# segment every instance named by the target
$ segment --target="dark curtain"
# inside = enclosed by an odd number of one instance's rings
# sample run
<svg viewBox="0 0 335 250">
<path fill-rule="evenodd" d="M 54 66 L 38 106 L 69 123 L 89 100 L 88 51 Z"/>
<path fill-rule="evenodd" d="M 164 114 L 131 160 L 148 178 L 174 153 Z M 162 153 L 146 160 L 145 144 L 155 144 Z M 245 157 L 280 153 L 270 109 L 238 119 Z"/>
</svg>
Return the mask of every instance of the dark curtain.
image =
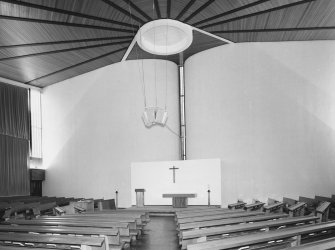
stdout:
<svg viewBox="0 0 335 250">
<path fill-rule="evenodd" d="M 30 123 L 29 118 L 28 91 L 27 89 L 0 83 L 0 196 L 25 195 L 29 195 L 29 171 L 28 173 L 29 151 Z"/>
</svg>

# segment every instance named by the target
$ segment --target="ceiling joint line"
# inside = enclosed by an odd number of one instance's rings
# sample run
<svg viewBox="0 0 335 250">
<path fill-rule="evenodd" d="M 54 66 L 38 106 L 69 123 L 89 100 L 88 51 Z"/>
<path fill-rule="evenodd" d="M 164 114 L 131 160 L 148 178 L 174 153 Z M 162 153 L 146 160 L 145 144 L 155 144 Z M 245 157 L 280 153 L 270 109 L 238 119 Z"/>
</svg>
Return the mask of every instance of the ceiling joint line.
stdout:
<svg viewBox="0 0 335 250">
<path fill-rule="evenodd" d="M 123 47 L 123 48 L 118 49 L 105 54 L 101 55 L 97 57 L 92 58 L 88 60 L 84 61 L 83 62 L 72 65 L 48 74 L 34 79 L 24 83 L 26 84 L 30 84 L 33 82 L 46 78 L 51 76 L 68 70 L 91 62 L 108 56 L 122 51 L 127 49 L 127 47 Z M 35 86 L 37 86 L 36 84 Z"/>
<path fill-rule="evenodd" d="M 72 27 L 86 28 L 90 29 L 105 30 L 130 33 L 134 32 L 132 30 L 116 28 L 112 27 L 106 27 L 102 26 L 90 25 L 75 23 L 62 22 L 58 21 L 54 21 L 39 19 L 27 18 L 21 17 L 17 17 L 4 15 L 0 15 L 0 19 L 4 19 L 18 21 L 28 22 L 39 23 L 56 25 Z"/>
<path fill-rule="evenodd" d="M 192 6 L 195 2 L 195 0 L 190 0 L 188 3 L 182 10 L 175 19 L 179 20 Z"/>
<path fill-rule="evenodd" d="M 103 47 L 122 44 L 127 43 L 131 42 L 129 41 L 120 41 L 118 42 L 114 42 L 102 44 L 92 45 L 88 46 L 84 46 L 72 48 L 57 50 L 48 51 L 30 54 L 23 55 L 10 57 L 2 58 L 0 58 L 0 62 L 10 60 L 20 59 L 23 58 L 41 56 L 50 54 L 54 54 L 68 52 L 85 49 L 90 49 L 99 47 Z"/>
<path fill-rule="evenodd" d="M 106 37 L 98 38 L 84 39 L 68 40 L 58 41 L 48 42 L 28 43 L 24 44 L 4 45 L 0 45 L 0 49 L 4 49 L 22 47 L 29 47 L 40 46 L 51 45 L 66 44 L 75 43 L 92 42 L 110 40 L 116 40 L 131 39 L 134 37 L 130 36 L 121 36 L 119 37 Z"/>
<path fill-rule="evenodd" d="M 328 26 L 324 27 L 308 27 L 290 28 L 283 28 L 265 29 L 259 29 L 241 30 L 222 30 L 212 31 L 211 33 L 215 34 L 219 34 L 238 33 L 245 33 L 264 32 L 278 32 L 293 31 L 297 31 L 316 30 L 330 30 L 335 29 L 335 26 Z"/>
<path fill-rule="evenodd" d="M 185 18 L 183 22 L 187 22 L 193 18 L 197 15 L 202 11 L 212 4 L 213 2 L 214 4 L 215 0 L 209 0 L 201 6 L 186 18 Z"/>
<path fill-rule="evenodd" d="M 199 27 L 201 29 L 209 28 L 210 27 L 219 25 L 235 21 L 259 15 L 277 11 L 280 10 L 289 8 L 304 4 L 314 1 L 317 1 L 315 0 L 304 0 L 302 1 L 293 3 L 277 7 L 249 14 L 233 18 L 217 22 L 209 24 Z"/>
<path fill-rule="evenodd" d="M 135 4 L 130 0 L 122 0 L 126 3 L 144 17 L 149 21 L 152 21 L 152 18 L 148 15 Z"/>
<path fill-rule="evenodd" d="M 235 13 L 242 10 L 248 9 L 248 8 L 256 6 L 266 2 L 270 1 L 272 0 L 261 0 L 248 4 L 244 5 L 239 7 L 225 12 L 211 17 L 200 21 L 192 24 L 192 26 L 196 26 L 202 24 L 206 22 L 212 21 L 219 18 Z"/>
<path fill-rule="evenodd" d="M 120 6 L 109 0 L 100 0 L 102 1 L 108 5 L 112 7 L 120 12 L 125 15 L 129 17 L 129 12 L 126 10 L 120 7 Z M 132 14 L 132 18 L 138 22 L 142 24 L 143 24 L 146 22 L 137 16 L 133 15 Z"/>
<path fill-rule="evenodd" d="M 158 0 L 154 0 L 154 4 L 156 12 L 157 18 L 157 19 L 161 19 L 161 14 Z"/>
<path fill-rule="evenodd" d="M 167 0 L 167 14 L 166 15 L 168 19 L 171 17 L 171 0 Z"/>
<path fill-rule="evenodd" d="M 8 3 L 26 7 L 38 9 L 56 13 L 58 13 L 73 16 L 100 21 L 109 23 L 122 26 L 131 27 L 131 25 L 130 24 L 114 20 L 104 18 L 90 15 L 82 13 L 75 12 L 67 10 L 49 7 L 42 5 L 35 4 L 27 2 L 25 2 L 14 0 L 1 0 L 2 2 L 6 2 Z"/>
</svg>

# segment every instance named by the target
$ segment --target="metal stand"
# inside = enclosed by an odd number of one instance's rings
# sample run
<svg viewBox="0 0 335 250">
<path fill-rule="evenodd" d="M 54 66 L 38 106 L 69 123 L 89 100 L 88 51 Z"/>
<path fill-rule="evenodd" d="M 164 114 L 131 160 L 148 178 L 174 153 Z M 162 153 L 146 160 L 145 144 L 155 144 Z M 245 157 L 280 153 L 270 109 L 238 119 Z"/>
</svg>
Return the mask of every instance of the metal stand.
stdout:
<svg viewBox="0 0 335 250">
<path fill-rule="evenodd" d="M 116 193 L 115 204 L 117 210 L 118 208 L 118 192 L 116 189 L 115 195 Z"/>
</svg>

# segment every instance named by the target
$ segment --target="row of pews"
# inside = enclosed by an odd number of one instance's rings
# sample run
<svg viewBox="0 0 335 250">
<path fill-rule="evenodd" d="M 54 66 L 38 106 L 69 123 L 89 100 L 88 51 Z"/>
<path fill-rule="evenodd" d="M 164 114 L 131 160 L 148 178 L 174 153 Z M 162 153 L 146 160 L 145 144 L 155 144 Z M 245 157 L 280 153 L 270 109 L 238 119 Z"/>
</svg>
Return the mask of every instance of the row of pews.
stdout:
<svg viewBox="0 0 335 250">
<path fill-rule="evenodd" d="M 247 249 L 315 249 L 322 250 L 335 249 L 335 221 L 329 219 L 330 212 L 335 206 L 335 200 L 325 199 L 319 197 L 313 201 L 302 198 L 298 200 L 283 198 L 282 202 L 270 198 L 266 204 L 255 199 L 250 205 L 240 200 L 235 203 L 228 205 L 228 208 L 214 208 L 190 209 L 183 211 L 175 211 L 175 217 L 181 249 L 195 250 L 234 249 L 242 250 Z"/>
<path fill-rule="evenodd" d="M 104 200 L 106 199 L 92 199 L 57 197 L 51 197 L 45 196 L 41 197 L 33 196 L 13 196 L 11 197 L 0 197 L 0 220 L 7 220 L 14 217 L 17 218 L 34 218 L 43 215 L 52 215 L 68 213 L 83 212 L 98 210 L 109 209 L 116 209 L 114 199 Z"/>
<path fill-rule="evenodd" d="M 89 200 L 85 199 L 85 204 L 90 204 L 89 201 L 97 207 L 91 211 L 86 211 L 84 206 L 72 213 L 62 213 L 62 215 L 44 215 L 33 217 L 11 217 L 5 220 L 0 223 L 0 249 L 7 250 L 31 250 L 48 249 L 52 248 L 61 249 L 106 250 L 118 250 L 123 249 L 129 246 L 139 238 L 143 231 L 143 227 L 149 220 L 149 215 L 145 212 L 132 211 L 124 209 L 115 210 L 107 209 L 109 210 L 100 209 L 102 200 Z"/>
<path fill-rule="evenodd" d="M 0 220 L 7 220 L 13 217 L 17 218 L 21 218 L 36 217 L 42 215 L 50 214 L 54 214 L 58 210 L 55 208 L 59 208 L 67 206 L 72 202 L 82 200 L 79 198 L 53 197 L 43 196 L 45 197 L 29 196 L 14 196 L 10 197 L 0 197 Z"/>
</svg>

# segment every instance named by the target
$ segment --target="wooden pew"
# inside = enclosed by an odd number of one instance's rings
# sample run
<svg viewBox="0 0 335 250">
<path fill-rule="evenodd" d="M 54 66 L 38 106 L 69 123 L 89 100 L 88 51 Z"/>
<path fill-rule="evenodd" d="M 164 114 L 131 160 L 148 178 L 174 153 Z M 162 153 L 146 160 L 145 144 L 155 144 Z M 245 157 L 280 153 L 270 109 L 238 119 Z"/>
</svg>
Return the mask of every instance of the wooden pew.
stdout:
<svg viewBox="0 0 335 250">
<path fill-rule="evenodd" d="M 229 204 L 228 203 L 228 208 L 233 210 L 238 209 L 240 209 L 244 207 L 246 203 L 240 200 L 238 200 L 237 203 Z"/>
<path fill-rule="evenodd" d="M 1 250 L 50 250 L 49 246 L 44 248 L 38 247 L 31 248 L 33 247 L 18 246 L 2 245 L 1 248 Z M 57 248 L 60 249 L 62 248 Z"/>
<path fill-rule="evenodd" d="M 178 226 L 178 230 L 180 231 L 187 230 L 198 229 L 208 227 L 213 227 L 220 226 L 237 224 L 251 222 L 263 221 L 267 220 L 271 220 L 288 217 L 288 215 L 283 213 L 279 214 L 278 212 L 278 214 L 274 214 L 257 216 L 244 217 L 234 218 L 230 218 L 217 220 L 207 221 L 196 222 L 179 224 Z"/>
<path fill-rule="evenodd" d="M 71 217 L 60 216 L 56 217 L 56 216 L 41 217 L 34 220 L 52 222 L 64 222 L 68 223 L 73 222 L 78 222 L 90 224 L 91 223 L 108 223 L 123 222 L 128 224 L 129 228 L 129 235 L 123 235 L 122 233 L 122 240 L 128 243 L 132 241 L 136 241 L 139 235 L 141 235 L 143 226 L 141 222 L 137 223 L 136 219 L 132 218 L 118 217 L 114 217 L 113 215 L 111 216 L 98 217 L 96 216 L 77 216 Z"/>
<path fill-rule="evenodd" d="M 319 206 L 317 207 L 315 211 L 315 215 L 319 217 L 320 219 L 320 221 L 324 222 L 328 221 L 329 214 L 329 210 L 331 203 L 327 201 L 322 201 L 324 202 L 320 202 Z"/>
<path fill-rule="evenodd" d="M 284 250 L 329 250 L 334 249 L 335 243 L 335 239 L 334 237 L 332 238 L 326 239 L 313 242 L 305 244 L 299 246 L 291 247 L 283 249 Z"/>
<path fill-rule="evenodd" d="M 254 231 L 268 231 L 271 229 L 276 229 L 281 228 L 292 225 L 299 225 L 307 223 L 315 223 L 319 218 L 315 216 L 306 216 L 304 217 L 290 218 L 286 218 L 280 219 L 273 221 L 265 221 L 257 222 L 249 224 L 242 224 L 225 226 L 208 228 L 201 229 L 197 230 L 185 231 L 181 232 L 180 241 L 182 245 L 182 249 L 186 249 L 186 246 L 191 243 L 202 242 L 209 240 L 210 238 L 217 237 L 221 238 L 223 235 L 228 236 L 234 236 L 242 233 Z"/>
<path fill-rule="evenodd" d="M 319 196 L 315 196 L 315 200 L 319 202 L 321 202 L 326 201 L 331 203 L 329 211 L 329 216 L 331 219 L 335 219 L 335 200 L 333 198 L 329 197 Z"/>
<path fill-rule="evenodd" d="M 295 204 L 299 202 L 297 200 L 285 197 L 283 197 L 283 204 L 284 202 L 287 206 L 287 207 L 295 205 Z"/>
<path fill-rule="evenodd" d="M 183 210 L 179 210 L 175 211 L 175 214 L 178 215 L 194 213 L 208 212 L 217 211 L 231 211 L 227 208 L 223 208 L 209 207 L 210 208 L 204 207 L 206 208 L 188 208 Z"/>
<path fill-rule="evenodd" d="M 193 222 L 208 221 L 213 220 L 224 219 L 233 218 L 246 217 L 264 215 L 265 213 L 263 212 L 245 212 L 241 213 L 225 214 L 220 214 L 203 216 L 178 219 L 178 224 L 188 223 Z"/>
<path fill-rule="evenodd" d="M 127 223 L 130 229 L 138 229 L 142 226 L 141 222 L 137 223 L 136 219 L 132 218 L 108 216 L 103 217 L 89 216 L 66 217 L 64 217 L 66 216 L 43 216 L 45 217 L 41 217 L 34 219 L 37 221 L 59 222 L 78 222 L 76 221 L 85 222 L 102 222 L 119 223 L 117 222 Z"/>
<path fill-rule="evenodd" d="M 12 203 L 10 209 L 8 209 L 3 217 L 6 219 L 8 219 L 14 214 L 15 217 L 22 213 L 27 213 L 34 208 L 40 205 L 40 203 L 39 202 L 29 203 L 25 203 L 19 202 L 21 203 Z"/>
<path fill-rule="evenodd" d="M 94 219 L 95 218 L 99 220 L 99 219 L 112 218 L 119 220 L 122 219 L 127 219 L 131 221 L 136 221 L 136 223 L 138 226 L 142 226 L 147 222 L 146 219 L 145 215 L 141 214 L 133 214 L 115 213 L 116 214 L 110 213 L 103 214 L 101 213 L 96 213 L 98 214 L 93 213 L 87 214 L 89 213 L 84 213 L 82 214 L 64 215 L 60 217 L 63 218 L 73 218 L 71 219 L 80 218 L 90 218 Z M 58 216 L 55 218 L 59 218 Z M 50 218 L 54 218 L 56 217 L 52 217 Z"/>
<path fill-rule="evenodd" d="M 187 213 L 180 214 L 176 214 L 176 219 L 177 221 L 181 219 L 188 218 L 204 216 L 213 215 L 227 214 L 232 214 L 245 213 L 245 211 L 243 210 L 219 210 L 209 211 L 205 210 L 207 211 L 199 211 Z"/>
<path fill-rule="evenodd" d="M 291 217 L 302 216 L 305 214 L 305 210 L 307 206 L 306 203 L 302 202 L 297 202 L 296 204 L 292 205 L 287 208 L 289 213 L 290 218 Z"/>
<path fill-rule="evenodd" d="M 267 214 L 273 212 L 277 212 L 281 213 L 283 212 L 284 204 L 283 202 L 280 202 L 276 200 L 269 198 L 268 201 L 268 205 L 264 206 L 264 210 Z"/>
<path fill-rule="evenodd" d="M 246 204 L 243 209 L 248 212 L 260 210 L 262 210 L 262 209 L 265 204 L 266 203 L 261 202 L 257 200 L 254 201 L 254 202 L 250 204 Z"/>
<path fill-rule="evenodd" d="M 280 244 L 284 245 L 286 241 L 282 241 L 283 240 L 291 238 L 294 241 L 289 241 L 290 246 L 300 245 L 301 235 L 315 234 L 316 233 L 329 230 L 335 230 L 335 222 L 327 222 L 325 223 L 319 223 L 307 226 L 299 226 L 285 229 L 281 230 L 275 230 L 261 233 L 249 234 L 242 236 L 228 238 L 222 239 L 199 243 L 193 244 L 189 244 L 187 247 L 188 250 L 217 250 L 235 248 L 239 248 L 246 247 L 251 245 L 264 244 L 264 247 L 268 246 L 270 247 L 275 245 L 270 243 L 271 242 L 281 240 Z"/>
<path fill-rule="evenodd" d="M 142 220 L 142 222 L 146 222 L 150 221 L 150 219 L 149 212 L 141 211 L 133 211 L 129 209 L 119 209 L 117 210 L 106 210 L 91 212 L 89 212 L 81 214 L 82 215 L 96 215 L 100 214 L 103 216 L 107 214 L 112 214 L 127 215 L 140 216 L 140 217 Z"/>
<path fill-rule="evenodd" d="M 0 202 L 10 202 L 8 203 L 14 202 L 18 202 L 26 200 L 36 199 L 37 198 L 42 198 L 38 196 L 7 196 L 5 197 L 0 197 Z"/>
<path fill-rule="evenodd" d="M 28 225 L 13 226 L 13 225 L 0 225 L 0 232 L 28 233 L 30 233 L 55 234 L 67 235 L 69 234 L 89 236 L 98 236 L 107 237 L 109 244 L 114 245 L 120 245 L 120 237 L 119 233 L 117 229 L 109 228 L 100 228 L 78 227 L 66 227 L 62 226 L 52 227 L 48 226 Z"/>
<path fill-rule="evenodd" d="M 306 210 L 307 210 L 308 213 L 314 213 L 315 209 L 318 205 L 319 202 L 314 199 L 306 197 L 300 196 L 299 197 L 299 202 L 305 202 L 307 206 Z"/>
<path fill-rule="evenodd" d="M 0 241 L 12 242 L 16 242 L 24 244 L 26 243 L 41 244 L 47 246 L 47 244 L 60 245 L 64 247 L 66 246 L 70 247 L 71 246 L 79 246 L 83 250 L 108 250 L 108 246 L 106 243 L 107 238 L 99 237 L 87 237 L 83 236 L 81 237 L 73 236 L 65 235 L 67 236 L 61 235 L 45 235 L 41 234 L 35 235 L 36 234 L 16 233 L 0 233 Z"/>
<path fill-rule="evenodd" d="M 129 223 L 121 222 L 106 222 L 84 221 L 48 221 L 35 219 L 33 220 L 9 220 L 3 223 L 3 224 L 24 225 L 31 225 L 52 226 L 63 226 L 78 227 L 109 228 L 114 228 L 118 229 L 120 236 L 130 236 L 129 225 Z"/>
<path fill-rule="evenodd" d="M 54 209 L 57 205 L 55 201 L 54 202 L 44 203 L 42 203 L 38 205 L 37 206 L 32 208 L 33 214 L 36 218 L 37 217 L 41 215 L 46 213 L 46 212 L 51 210 L 53 215 L 53 207 Z"/>
</svg>

